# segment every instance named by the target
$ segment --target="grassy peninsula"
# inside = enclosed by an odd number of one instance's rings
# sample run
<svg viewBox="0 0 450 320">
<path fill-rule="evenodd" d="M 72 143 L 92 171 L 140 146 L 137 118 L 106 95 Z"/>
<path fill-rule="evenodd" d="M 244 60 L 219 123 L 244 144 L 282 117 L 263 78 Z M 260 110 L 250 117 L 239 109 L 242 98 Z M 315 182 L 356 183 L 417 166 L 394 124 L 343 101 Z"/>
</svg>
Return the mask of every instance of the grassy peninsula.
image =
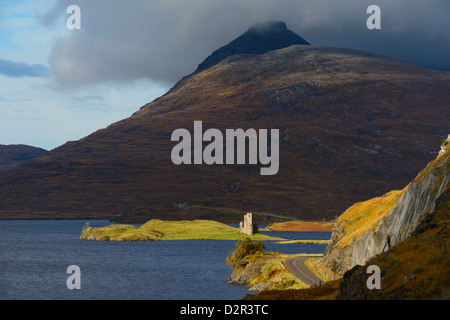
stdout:
<svg viewBox="0 0 450 320">
<path fill-rule="evenodd" d="M 165 221 L 157 219 L 153 219 L 140 226 L 117 224 L 99 228 L 93 228 L 87 223 L 83 228 L 79 239 L 88 240 L 117 241 L 149 241 L 172 240 L 242 240 L 249 236 L 241 233 L 238 229 L 219 222 L 208 220 Z M 278 237 L 272 237 L 257 233 L 249 238 L 257 240 L 285 240 Z"/>
</svg>

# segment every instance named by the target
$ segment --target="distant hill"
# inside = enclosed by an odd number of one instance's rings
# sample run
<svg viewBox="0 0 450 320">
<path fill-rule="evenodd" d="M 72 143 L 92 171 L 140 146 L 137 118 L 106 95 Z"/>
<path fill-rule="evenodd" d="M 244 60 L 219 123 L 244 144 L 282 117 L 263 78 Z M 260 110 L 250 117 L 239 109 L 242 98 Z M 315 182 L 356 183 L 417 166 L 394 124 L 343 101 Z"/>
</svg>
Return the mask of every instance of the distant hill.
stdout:
<svg viewBox="0 0 450 320">
<path fill-rule="evenodd" d="M 0 176 L 0 218 L 58 217 L 73 218 L 104 218 L 130 222 L 144 222 L 154 218 L 165 220 L 202 219 L 238 223 L 245 212 L 253 212 L 257 223 L 275 221 L 281 216 L 302 220 L 332 220 L 353 203 L 381 195 L 392 189 L 403 188 L 436 154 L 435 148 L 448 133 L 450 98 L 450 73 L 437 71 L 370 53 L 353 50 L 309 45 L 293 45 L 259 54 L 233 54 L 180 80 L 168 93 L 144 106 L 130 117 L 95 132 L 81 140 L 68 142 L 45 155 Z M 278 129 L 280 134 L 280 160 L 278 174 L 270 176 L 260 176 L 260 165 L 173 165 L 170 152 L 177 143 L 170 140 L 174 129 L 184 128 L 193 133 L 193 123 L 198 120 L 203 122 L 203 129 Z M 265 28 L 263 33 L 272 34 L 285 29 L 275 22 L 272 28 Z M 262 35 L 260 47 L 271 47 Z"/>
<path fill-rule="evenodd" d="M 25 162 L 38 157 L 45 155 L 48 151 L 40 148 L 24 145 L 0 145 L 0 170 L 9 169 L 20 165 Z"/>
</svg>

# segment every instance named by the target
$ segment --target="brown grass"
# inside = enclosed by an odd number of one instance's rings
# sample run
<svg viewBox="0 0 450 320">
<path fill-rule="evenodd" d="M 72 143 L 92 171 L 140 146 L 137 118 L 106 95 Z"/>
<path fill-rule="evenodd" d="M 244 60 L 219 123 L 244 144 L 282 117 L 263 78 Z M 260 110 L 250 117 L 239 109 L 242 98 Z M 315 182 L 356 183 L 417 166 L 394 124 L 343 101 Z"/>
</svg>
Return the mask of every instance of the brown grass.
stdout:
<svg viewBox="0 0 450 320">
<path fill-rule="evenodd" d="M 315 221 L 317 222 L 303 221 L 291 221 L 287 222 L 280 222 L 274 223 L 270 225 L 266 228 L 267 230 L 278 231 L 287 231 L 308 232 L 331 232 L 334 226 L 334 222 L 323 222 Z"/>
</svg>

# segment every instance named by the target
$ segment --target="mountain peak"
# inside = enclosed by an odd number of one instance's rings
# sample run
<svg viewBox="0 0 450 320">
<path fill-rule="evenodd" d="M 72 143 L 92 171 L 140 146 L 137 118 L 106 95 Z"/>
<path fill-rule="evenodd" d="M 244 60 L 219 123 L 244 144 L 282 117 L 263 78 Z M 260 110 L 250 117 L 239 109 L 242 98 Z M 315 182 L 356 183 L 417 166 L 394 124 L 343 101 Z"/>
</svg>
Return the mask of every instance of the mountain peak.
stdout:
<svg viewBox="0 0 450 320">
<path fill-rule="evenodd" d="M 263 22 L 255 23 L 254 25 L 250 27 L 248 31 L 253 32 L 273 32 L 287 30 L 287 26 L 284 22 L 278 21 L 265 21 Z"/>
<path fill-rule="evenodd" d="M 309 45 L 309 43 L 298 35 L 287 28 L 286 23 L 279 21 L 266 21 L 262 22 L 256 23 L 240 36 L 228 44 L 215 51 L 200 64 L 195 72 L 201 71 L 211 67 L 230 56 L 237 54 L 263 54 L 270 51 L 285 48 L 294 45 Z"/>
</svg>

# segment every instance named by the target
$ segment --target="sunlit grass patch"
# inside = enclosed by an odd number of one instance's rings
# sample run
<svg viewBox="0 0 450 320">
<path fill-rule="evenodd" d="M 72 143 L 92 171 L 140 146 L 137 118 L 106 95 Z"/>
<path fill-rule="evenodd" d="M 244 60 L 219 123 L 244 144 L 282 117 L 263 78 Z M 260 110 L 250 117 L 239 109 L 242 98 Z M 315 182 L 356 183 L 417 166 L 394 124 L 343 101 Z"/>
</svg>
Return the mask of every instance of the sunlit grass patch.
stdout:
<svg viewBox="0 0 450 320">
<path fill-rule="evenodd" d="M 403 190 L 392 191 L 380 197 L 375 198 L 355 204 L 348 209 L 337 219 L 336 224 L 337 228 L 343 229 L 345 236 L 341 239 L 337 245 L 339 247 L 344 247 L 351 244 L 353 238 L 357 238 L 359 237 L 368 231 L 373 231 L 381 219 L 393 208 L 407 188 L 406 186 Z"/>
<path fill-rule="evenodd" d="M 82 229 L 81 239 L 92 240 L 128 241 L 186 240 L 242 240 L 249 236 L 240 233 L 239 229 L 227 225 L 219 222 L 207 220 L 164 221 L 157 219 L 153 219 L 140 226 L 116 224 L 100 228 L 94 228 L 87 226 Z M 260 240 L 285 240 L 278 237 L 272 237 L 258 233 L 249 238 Z"/>
</svg>

